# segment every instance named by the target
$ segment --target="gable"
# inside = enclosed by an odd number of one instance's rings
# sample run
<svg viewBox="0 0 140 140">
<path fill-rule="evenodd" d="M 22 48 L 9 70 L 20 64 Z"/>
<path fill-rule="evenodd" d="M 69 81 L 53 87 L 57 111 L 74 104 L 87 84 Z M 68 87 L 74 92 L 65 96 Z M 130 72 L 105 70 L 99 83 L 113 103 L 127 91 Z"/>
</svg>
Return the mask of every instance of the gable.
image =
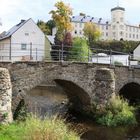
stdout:
<svg viewBox="0 0 140 140">
<path fill-rule="evenodd" d="M 28 21 L 15 32 L 11 35 L 14 36 L 16 34 L 23 34 L 27 33 L 32 34 L 41 34 L 39 35 L 44 36 L 44 34 L 32 19 L 29 19 Z"/>
</svg>

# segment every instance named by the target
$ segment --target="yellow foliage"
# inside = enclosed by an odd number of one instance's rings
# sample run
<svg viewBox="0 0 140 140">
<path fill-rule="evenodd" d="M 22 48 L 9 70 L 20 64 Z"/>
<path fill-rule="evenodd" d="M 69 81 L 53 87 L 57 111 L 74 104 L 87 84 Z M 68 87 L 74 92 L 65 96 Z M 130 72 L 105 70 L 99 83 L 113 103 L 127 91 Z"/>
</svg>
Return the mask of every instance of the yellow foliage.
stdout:
<svg viewBox="0 0 140 140">
<path fill-rule="evenodd" d="M 83 30 L 84 31 L 84 35 L 88 38 L 89 44 L 93 43 L 93 41 L 97 40 L 97 38 L 98 40 L 101 34 L 100 30 L 99 29 L 95 24 L 91 22 L 87 22 L 87 24 L 86 22 Z"/>
<path fill-rule="evenodd" d="M 56 24 L 56 26 L 58 29 L 59 30 L 63 31 L 65 32 L 70 31 L 72 30 L 72 26 L 70 21 L 70 17 L 72 14 L 72 10 L 69 5 L 64 4 L 64 2 L 60 1 L 61 2 L 57 2 L 55 5 L 55 7 L 58 9 L 50 11 L 50 14 L 52 14 L 52 18 L 53 18 Z"/>
</svg>

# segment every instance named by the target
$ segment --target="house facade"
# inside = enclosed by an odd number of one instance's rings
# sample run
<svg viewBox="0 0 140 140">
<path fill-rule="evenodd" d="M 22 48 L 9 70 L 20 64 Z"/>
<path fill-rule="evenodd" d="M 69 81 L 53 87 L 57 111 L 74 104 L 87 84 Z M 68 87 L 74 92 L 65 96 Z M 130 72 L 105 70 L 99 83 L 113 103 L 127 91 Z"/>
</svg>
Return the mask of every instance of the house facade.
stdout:
<svg viewBox="0 0 140 140">
<path fill-rule="evenodd" d="M 133 54 L 133 58 L 139 61 L 140 61 L 140 42 L 137 47 L 134 49 Z"/>
<path fill-rule="evenodd" d="M 84 14 L 77 16 L 73 16 L 71 19 L 71 20 L 73 27 L 73 31 L 71 32 L 73 37 L 82 37 L 84 36 L 83 29 L 86 22 L 92 22 L 96 24 L 96 25 L 99 29 L 101 33 L 100 41 L 101 40 L 126 40 L 139 41 L 140 39 L 140 29 L 139 25 L 137 26 L 128 24 L 126 21 L 125 16 L 125 9 L 122 7 L 117 6 L 117 7 L 111 9 L 111 19 L 109 20 L 84 15 Z M 56 28 L 54 28 L 53 31 L 53 35 L 57 34 L 56 33 Z"/>
<path fill-rule="evenodd" d="M 31 18 L 27 20 L 21 20 L 21 22 L 13 27 L 8 31 L 7 32 L 3 32 L 0 36 L 0 60 L 7 61 L 25 61 L 32 60 L 32 61 L 36 60 L 40 61 L 44 59 L 45 55 L 45 36 L 44 34 L 32 19 Z"/>
</svg>

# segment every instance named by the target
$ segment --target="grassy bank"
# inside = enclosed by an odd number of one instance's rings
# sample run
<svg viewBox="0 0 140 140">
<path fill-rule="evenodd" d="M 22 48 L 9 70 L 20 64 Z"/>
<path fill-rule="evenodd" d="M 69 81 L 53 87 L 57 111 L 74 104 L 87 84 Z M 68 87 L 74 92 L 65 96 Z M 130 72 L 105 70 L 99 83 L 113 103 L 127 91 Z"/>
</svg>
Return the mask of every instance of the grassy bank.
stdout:
<svg viewBox="0 0 140 140">
<path fill-rule="evenodd" d="M 68 126 L 66 126 L 65 121 L 57 118 L 47 118 L 43 120 L 40 119 L 34 116 L 31 116 L 27 118 L 26 121 L 18 123 L 19 122 L 12 123 L 14 124 L 6 125 L 1 125 L 0 128 L 0 140 L 80 140 L 80 136 L 73 130 L 74 131 L 69 130 Z"/>
</svg>

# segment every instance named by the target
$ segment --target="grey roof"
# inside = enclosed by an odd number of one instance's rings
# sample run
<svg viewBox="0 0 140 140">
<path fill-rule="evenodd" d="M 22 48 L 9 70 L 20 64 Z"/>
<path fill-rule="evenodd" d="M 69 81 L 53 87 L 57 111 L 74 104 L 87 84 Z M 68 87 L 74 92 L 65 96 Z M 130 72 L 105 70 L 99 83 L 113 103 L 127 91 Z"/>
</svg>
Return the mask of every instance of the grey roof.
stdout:
<svg viewBox="0 0 140 140">
<path fill-rule="evenodd" d="M 117 7 L 111 9 L 111 11 L 118 10 L 126 11 L 125 10 L 125 8 L 117 6 Z"/>
<path fill-rule="evenodd" d="M 72 22 L 91 22 L 101 24 L 110 24 L 110 21 L 108 20 L 104 20 L 106 19 L 99 18 L 88 16 L 84 16 L 78 15 L 80 16 L 73 16 L 71 19 Z"/>
<path fill-rule="evenodd" d="M 18 22 L 18 24 L 14 26 L 6 32 L 5 33 L 3 32 L 0 36 L 0 40 L 2 40 L 8 38 L 20 28 L 28 21 L 31 19 L 31 18 L 27 20 L 21 20 L 19 24 Z"/>
<path fill-rule="evenodd" d="M 54 45 L 54 40 L 55 36 L 50 35 L 46 35 L 46 36 L 52 45 L 53 43 Z"/>
</svg>

